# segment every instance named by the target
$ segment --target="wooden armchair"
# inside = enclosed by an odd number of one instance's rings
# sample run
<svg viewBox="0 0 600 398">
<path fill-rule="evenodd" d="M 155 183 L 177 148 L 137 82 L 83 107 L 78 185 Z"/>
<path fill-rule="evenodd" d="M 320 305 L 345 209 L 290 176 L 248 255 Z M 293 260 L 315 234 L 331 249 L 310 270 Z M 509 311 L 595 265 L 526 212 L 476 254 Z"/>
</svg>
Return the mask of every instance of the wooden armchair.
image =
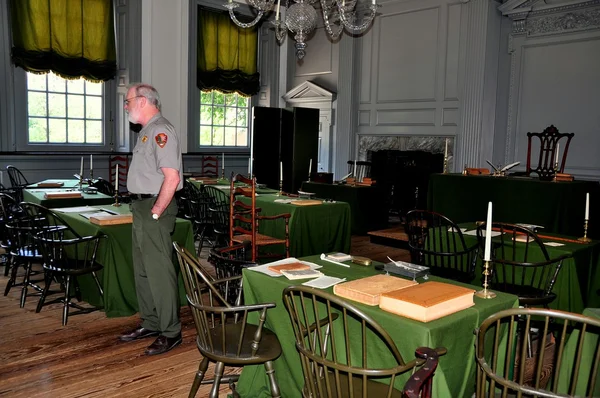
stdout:
<svg viewBox="0 0 600 398">
<path fill-rule="evenodd" d="M 210 177 L 219 178 L 219 161 L 217 156 L 203 156 L 201 164 L 201 175 L 206 177 Z"/>
<path fill-rule="evenodd" d="M 128 155 L 125 154 L 121 155 L 113 155 L 109 156 L 109 180 L 110 184 L 114 187 L 116 186 L 115 174 L 116 166 L 119 165 L 118 178 L 118 186 L 119 194 L 123 193 L 127 193 L 127 177 L 130 161 Z"/>
<path fill-rule="evenodd" d="M 402 392 L 402 398 L 431 398 L 434 373 L 438 365 L 439 355 L 436 350 L 426 347 L 420 347 L 415 352 L 415 356 L 425 360 L 425 364 L 420 369 L 413 373 L 406 383 Z"/>
<path fill-rule="evenodd" d="M 399 397 L 402 393 L 394 386 L 397 376 L 408 373 L 413 373 L 428 362 L 419 357 L 406 362 L 391 337 L 377 322 L 347 300 L 323 291 L 304 286 L 289 286 L 283 290 L 283 300 L 291 320 L 304 376 L 303 397 L 353 397 L 357 398 L 376 397 Z M 436 355 L 446 354 L 446 348 L 435 348 Z M 390 366 L 379 366 L 378 363 L 386 363 Z"/>
<path fill-rule="evenodd" d="M 446 217 L 438 213 L 425 210 L 412 210 L 406 214 L 405 230 L 408 236 L 408 241 L 411 257 L 413 263 L 430 267 L 430 272 L 435 275 L 469 284 L 474 278 L 478 249 L 478 244 L 467 246 L 461 230 L 456 224 Z"/>
<path fill-rule="evenodd" d="M 281 346 L 276 335 L 264 326 L 268 309 L 276 307 L 274 303 L 269 303 L 241 306 L 241 276 L 232 277 L 216 280 L 208 276 L 192 253 L 174 243 L 184 281 L 188 303 L 191 309 L 197 333 L 197 347 L 203 357 L 193 382 L 189 397 L 195 396 L 201 384 L 212 384 L 209 398 L 219 397 L 219 387 L 221 382 L 228 382 L 237 397 L 233 383 L 238 379 L 239 375 L 224 375 L 224 366 L 264 365 L 269 378 L 272 397 L 280 397 L 279 388 L 275 378 L 272 362 L 281 355 Z M 204 379 L 210 361 L 216 363 L 213 381 Z M 258 320 L 257 325 L 248 322 L 249 316 Z M 232 289 L 238 294 L 232 295 Z"/>
<path fill-rule="evenodd" d="M 354 166 L 355 162 L 351 160 L 347 161 L 348 167 L 348 173 L 354 173 L 353 177 L 360 182 L 366 177 L 371 178 L 371 168 L 372 164 L 368 161 L 356 161 L 356 170 L 354 170 Z"/>
<path fill-rule="evenodd" d="M 598 337 L 600 333 L 600 319 L 561 311 L 542 309 L 516 308 L 501 311 L 487 318 L 476 331 L 475 356 L 477 367 L 477 375 L 476 398 L 499 397 L 597 397 L 600 392 L 600 346 L 598 346 Z M 535 324 L 538 329 L 537 340 L 519 338 L 521 330 Z"/>
<path fill-rule="evenodd" d="M 492 224 L 492 230 L 500 232 L 499 236 L 493 239 L 492 243 L 491 274 L 491 288 L 500 291 L 517 295 L 521 306 L 548 306 L 557 296 L 552 291 L 563 262 L 570 255 L 565 255 L 554 258 L 550 258 L 545 246 L 536 233 L 527 228 L 511 224 L 497 222 Z M 480 248 L 484 248 L 484 232 L 486 227 L 484 223 L 477 228 L 477 236 Z"/>
<path fill-rule="evenodd" d="M 289 258 L 289 221 L 291 214 L 287 213 L 271 216 L 265 216 L 259 215 L 260 209 L 256 207 L 256 178 L 250 179 L 239 174 L 231 177 L 230 188 L 230 246 L 247 241 L 252 242 L 252 254 L 251 259 L 254 263 L 259 256 L 259 248 L 272 245 L 285 245 L 285 256 Z M 285 222 L 285 233 L 284 238 L 278 238 L 265 235 L 258 232 L 259 228 L 259 222 L 276 220 L 282 218 Z M 239 197 L 244 197 L 249 198 L 250 204 L 243 202 Z M 235 185 L 238 181 L 248 186 L 244 188 Z M 262 257 L 271 257 L 274 255 L 266 254 L 261 254 Z"/>
<path fill-rule="evenodd" d="M 545 129 L 542 133 L 527 132 L 528 142 L 527 159 L 526 170 L 526 174 L 536 173 L 541 180 L 551 180 L 554 175 L 554 164 L 556 156 L 557 145 L 562 139 L 563 143 L 560 147 L 562 151 L 562 157 L 560 157 L 558 167 L 558 172 L 563 174 L 565 166 L 570 142 L 575 133 L 560 133 L 555 126 L 551 125 Z M 532 169 L 532 142 L 534 137 L 540 140 L 538 161 L 536 166 Z"/>
</svg>

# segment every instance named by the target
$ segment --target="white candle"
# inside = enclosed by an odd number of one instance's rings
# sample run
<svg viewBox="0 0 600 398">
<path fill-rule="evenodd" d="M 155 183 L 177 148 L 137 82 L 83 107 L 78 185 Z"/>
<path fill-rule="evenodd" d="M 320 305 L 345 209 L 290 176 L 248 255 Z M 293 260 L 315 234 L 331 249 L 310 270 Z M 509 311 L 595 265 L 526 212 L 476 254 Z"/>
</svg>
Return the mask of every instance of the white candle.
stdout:
<svg viewBox="0 0 600 398">
<path fill-rule="evenodd" d="M 560 144 L 558 143 L 557 142 L 556 152 L 555 161 L 555 165 L 558 165 L 559 159 Z"/>
<path fill-rule="evenodd" d="M 118 193 L 119 189 L 119 166 L 117 163 L 115 173 L 115 193 Z"/>
<path fill-rule="evenodd" d="M 372 5 L 376 5 L 376 0 L 372 0 Z"/>
<path fill-rule="evenodd" d="M 491 246 L 492 224 L 492 202 L 489 202 L 488 207 L 487 220 L 486 224 L 485 237 L 484 261 L 491 261 Z"/>
<path fill-rule="evenodd" d="M 354 160 L 353 173 L 353 177 L 357 178 L 356 177 L 356 160 Z"/>
<path fill-rule="evenodd" d="M 280 0 L 278 0 L 277 4 L 276 13 L 276 21 L 280 20 L 279 19 L 280 7 Z"/>
<path fill-rule="evenodd" d="M 251 175 L 251 158 L 249 158 L 248 161 L 248 174 Z"/>
<path fill-rule="evenodd" d="M 80 170 L 80 179 L 83 179 L 83 166 L 84 160 L 82 155 L 81 159 Z"/>
<path fill-rule="evenodd" d="M 589 220 L 589 193 L 586 193 L 586 197 L 585 214 L 585 220 Z"/>
<path fill-rule="evenodd" d="M 222 170 L 225 170 L 225 157 L 223 152 L 222 155 Z"/>
<path fill-rule="evenodd" d="M 448 140 L 449 142 L 448 138 L 446 138 L 445 143 L 445 147 L 444 158 L 447 159 L 448 157 Z"/>
<path fill-rule="evenodd" d="M 282 162 L 280 162 L 280 181 L 283 181 L 283 169 Z"/>
<path fill-rule="evenodd" d="M 93 167 L 93 156 L 94 155 L 90 154 L 90 174 L 92 173 Z"/>
<path fill-rule="evenodd" d="M 309 173 L 308 171 L 309 178 L 310 178 L 312 167 L 312 157 L 309 162 Z"/>
</svg>

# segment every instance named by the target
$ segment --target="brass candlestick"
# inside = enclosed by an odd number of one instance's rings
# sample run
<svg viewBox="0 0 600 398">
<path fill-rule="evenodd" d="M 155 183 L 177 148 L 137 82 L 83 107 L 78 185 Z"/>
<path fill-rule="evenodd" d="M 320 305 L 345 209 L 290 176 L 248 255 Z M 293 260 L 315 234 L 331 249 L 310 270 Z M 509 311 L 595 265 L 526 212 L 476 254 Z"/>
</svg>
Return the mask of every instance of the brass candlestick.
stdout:
<svg viewBox="0 0 600 398">
<path fill-rule="evenodd" d="M 278 196 L 282 196 L 283 194 L 283 180 L 280 180 L 279 183 L 279 192 L 275 195 Z"/>
<path fill-rule="evenodd" d="M 554 167 L 554 173 L 553 182 L 557 182 L 558 166 L 558 162 L 555 162 Z"/>
<path fill-rule="evenodd" d="M 222 168 L 222 172 L 221 179 L 224 180 L 225 178 L 225 170 L 226 169 Z"/>
<path fill-rule="evenodd" d="M 586 243 L 590 243 L 591 241 L 591 239 L 587 237 L 588 225 L 589 220 L 585 219 L 587 220 L 584 220 L 584 236 L 577 239 L 580 241 Z"/>
<path fill-rule="evenodd" d="M 118 195 L 118 191 L 115 191 L 114 197 L 116 202 L 111 205 L 115 207 L 119 207 L 122 205 L 119 202 Z"/>
<path fill-rule="evenodd" d="M 484 276 L 483 289 L 475 293 L 475 296 L 486 299 L 496 298 L 496 294 L 492 291 L 487 289 L 489 285 L 488 282 L 488 277 L 490 274 L 489 269 L 489 265 L 490 261 L 488 260 L 484 260 L 484 269 L 483 274 Z"/>
<path fill-rule="evenodd" d="M 93 169 L 90 169 L 90 184 L 93 183 Z"/>
<path fill-rule="evenodd" d="M 446 154 L 444 157 L 444 159 L 443 174 L 448 174 L 448 158 Z"/>
</svg>

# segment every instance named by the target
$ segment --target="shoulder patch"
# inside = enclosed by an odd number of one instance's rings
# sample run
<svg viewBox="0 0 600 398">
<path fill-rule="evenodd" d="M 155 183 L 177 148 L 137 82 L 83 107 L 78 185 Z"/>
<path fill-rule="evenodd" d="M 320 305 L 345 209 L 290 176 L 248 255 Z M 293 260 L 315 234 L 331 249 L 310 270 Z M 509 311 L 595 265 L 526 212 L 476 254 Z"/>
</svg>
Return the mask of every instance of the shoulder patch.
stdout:
<svg viewBox="0 0 600 398">
<path fill-rule="evenodd" d="M 155 138 L 156 142 L 160 148 L 162 148 L 166 145 L 168 140 L 168 136 L 164 133 L 160 133 L 155 136 Z"/>
</svg>

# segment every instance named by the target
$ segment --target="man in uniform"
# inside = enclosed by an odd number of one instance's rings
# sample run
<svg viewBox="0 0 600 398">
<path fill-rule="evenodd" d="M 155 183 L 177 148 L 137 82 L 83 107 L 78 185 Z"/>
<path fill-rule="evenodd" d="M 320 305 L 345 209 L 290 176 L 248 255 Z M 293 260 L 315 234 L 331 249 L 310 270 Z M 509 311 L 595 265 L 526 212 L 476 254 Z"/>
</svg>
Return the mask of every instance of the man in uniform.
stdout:
<svg viewBox="0 0 600 398">
<path fill-rule="evenodd" d="M 150 85 L 138 83 L 129 86 L 124 105 L 130 122 L 139 124 L 143 127 L 138 136 L 128 174 L 127 187 L 132 199 L 133 227 L 132 237 L 134 273 L 141 323 L 138 327 L 120 336 L 121 341 L 130 341 L 152 336 L 159 336 L 144 352 L 148 355 L 154 355 L 166 352 L 181 343 L 181 324 L 179 318 L 178 282 L 176 270 L 172 261 L 172 245 L 171 234 L 174 229 L 177 207 L 174 197 L 175 192 L 183 187 L 182 168 L 182 157 L 177 134 L 172 124 L 161 115 L 161 106 L 158 92 Z"/>
</svg>

